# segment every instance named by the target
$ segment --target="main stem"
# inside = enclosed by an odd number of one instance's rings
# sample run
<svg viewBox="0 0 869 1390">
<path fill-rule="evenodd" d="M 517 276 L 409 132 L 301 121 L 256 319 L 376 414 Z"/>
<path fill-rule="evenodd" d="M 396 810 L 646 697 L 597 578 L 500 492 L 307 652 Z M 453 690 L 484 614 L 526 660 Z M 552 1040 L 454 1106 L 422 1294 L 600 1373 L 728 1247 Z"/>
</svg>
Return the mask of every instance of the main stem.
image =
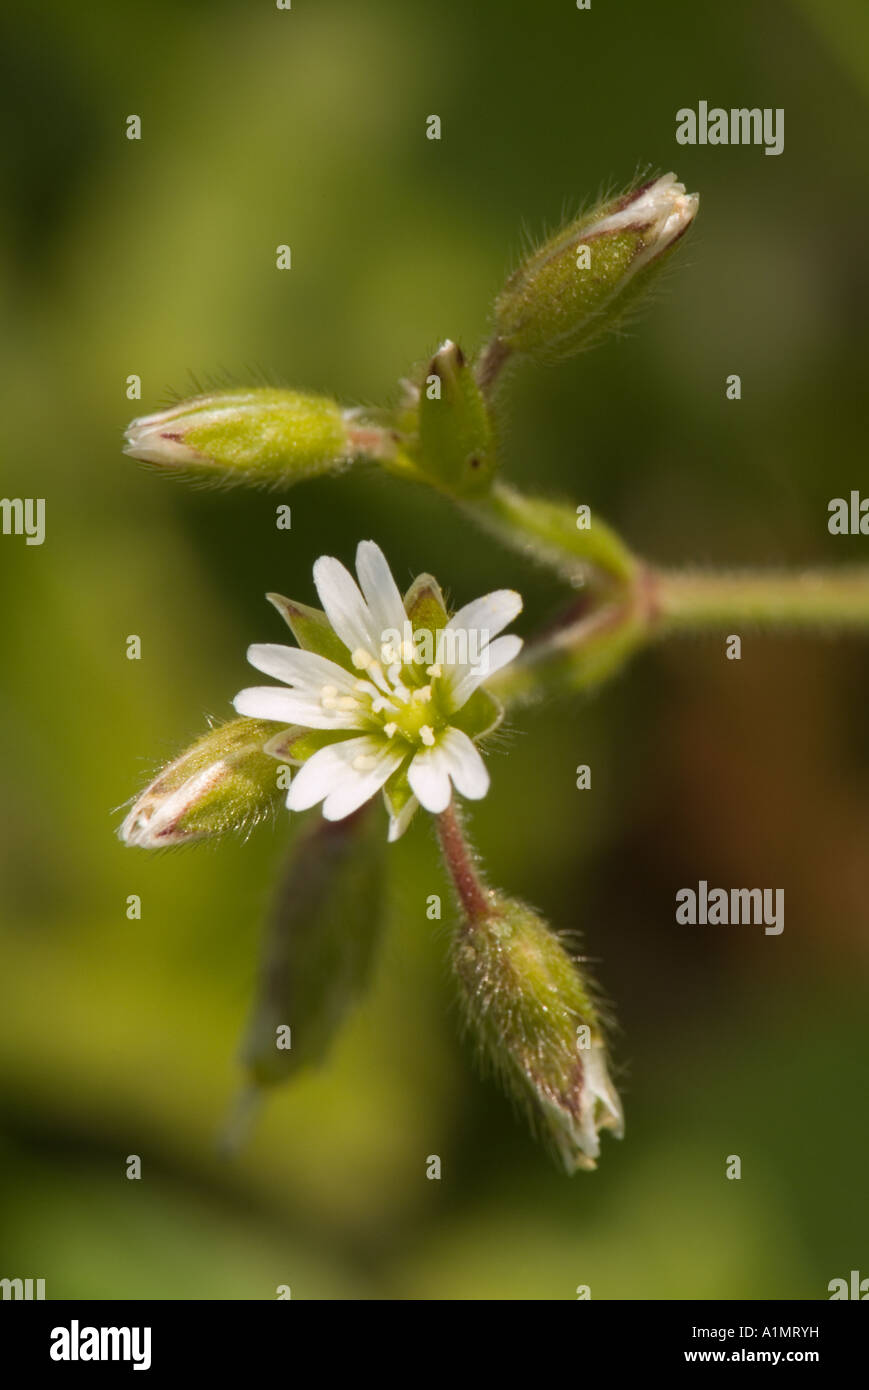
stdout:
<svg viewBox="0 0 869 1390">
<path fill-rule="evenodd" d="M 651 629 L 655 635 L 702 630 L 742 623 L 773 627 L 844 629 L 869 629 L 869 568 L 788 573 L 738 572 L 717 574 L 700 571 L 653 571 L 650 577 Z"/>
<path fill-rule="evenodd" d="M 795 573 L 672 571 L 658 571 L 638 565 L 633 583 L 619 596 L 589 605 L 580 599 L 544 634 L 528 643 L 520 658 L 492 676 L 486 687 L 507 705 L 515 706 L 534 702 L 549 695 L 587 689 L 620 672 L 635 652 L 657 640 L 690 632 L 714 632 L 725 634 L 752 626 L 769 630 L 869 634 L 869 568 Z"/>
</svg>

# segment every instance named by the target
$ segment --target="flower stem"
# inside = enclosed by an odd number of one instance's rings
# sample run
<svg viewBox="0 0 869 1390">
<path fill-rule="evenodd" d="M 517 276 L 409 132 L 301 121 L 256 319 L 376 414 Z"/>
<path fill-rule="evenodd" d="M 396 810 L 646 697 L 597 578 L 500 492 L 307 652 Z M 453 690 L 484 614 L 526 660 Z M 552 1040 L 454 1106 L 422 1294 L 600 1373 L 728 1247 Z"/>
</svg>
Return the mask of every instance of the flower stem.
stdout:
<svg viewBox="0 0 869 1390">
<path fill-rule="evenodd" d="M 569 504 L 527 496 L 510 485 L 498 480 L 484 496 L 463 502 L 467 513 L 501 540 L 552 568 L 573 584 L 585 582 L 589 570 L 596 571 L 619 584 L 629 584 L 636 573 L 637 561 L 615 532 L 595 515 L 586 529 L 577 525 L 577 510 Z"/>
<path fill-rule="evenodd" d="M 769 629 L 869 633 L 869 569 L 783 573 L 733 573 L 657 571 L 637 565 L 632 583 L 602 601 L 599 596 L 584 594 L 546 631 L 530 639 L 519 659 L 491 677 L 486 687 L 509 706 L 518 707 L 555 695 L 587 689 L 620 672 L 634 654 L 651 641 L 690 632 L 730 630 L 744 624 Z"/>
<path fill-rule="evenodd" d="M 660 571 L 653 574 L 651 583 L 650 620 L 655 635 L 668 635 L 683 631 L 696 631 L 744 623 L 772 627 L 819 629 L 869 629 L 869 568 L 834 571 L 808 571 L 791 573 L 717 573 Z"/>
<path fill-rule="evenodd" d="M 465 916 L 471 922 L 478 921 L 490 914 L 495 894 L 483 882 L 478 872 L 473 852 L 465 837 L 454 803 L 450 803 L 446 810 L 435 817 L 437 830 L 444 861 Z"/>
<path fill-rule="evenodd" d="M 641 608 L 632 598 L 623 602 L 601 604 L 573 619 L 569 610 L 555 627 L 528 642 L 520 657 L 488 680 L 486 689 L 513 709 L 535 703 L 541 699 L 591 689 L 621 671 L 635 651 L 648 641 L 649 634 Z"/>
</svg>

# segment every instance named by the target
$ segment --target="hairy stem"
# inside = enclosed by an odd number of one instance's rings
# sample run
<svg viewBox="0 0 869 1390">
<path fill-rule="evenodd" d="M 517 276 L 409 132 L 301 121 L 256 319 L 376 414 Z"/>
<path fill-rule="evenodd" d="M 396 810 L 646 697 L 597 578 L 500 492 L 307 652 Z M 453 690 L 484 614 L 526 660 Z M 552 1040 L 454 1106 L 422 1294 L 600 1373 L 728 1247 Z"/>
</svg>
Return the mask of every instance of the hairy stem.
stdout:
<svg viewBox="0 0 869 1390">
<path fill-rule="evenodd" d="M 477 869 L 473 852 L 465 838 L 455 806 L 452 802 L 445 811 L 436 816 L 436 826 L 444 861 L 465 916 L 470 921 L 478 921 L 489 913 L 494 894 L 484 883 Z"/>
<path fill-rule="evenodd" d="M 589 689 L 621 671 L 635 652 L 655 640 L 690 632 L 730 630 L 741 625 L 755 625 L 766 629 L 869 633 L 869 569 L 783 573 L 726 573 L 658 571 L 637 564 L 631 582 L 613 596 L 586 594 L 574 602 L 550 628 L 529 640 L 521 656 L 491 678 L 487 688 L 509 706 L 520 707 L 554 695 Z"/>
<path fill-rule="evenodd" d="M 819 629 L 869 629 L 869 568 L 834 571 L 705 573 L 701 571 L 658 571 L 651 576 L 650 623 L 655 636 L 710 629 L 742 623 L 773 627 Z"/>
<path fill-rule="evenodd" d="M 595 516 L 587 528 L 578 526 L 576 509 L 570 505 L 527 496 L 510 485 L 499 481 L 482 497 L 465 500 L 463 504 L 467 513 L 503 542 L 554 569 L 571 584 L 584 583 L 590 571 L 618 584 L 631 583 L 637 568 L 637 561 L 615 532 Z"/>
</svg>

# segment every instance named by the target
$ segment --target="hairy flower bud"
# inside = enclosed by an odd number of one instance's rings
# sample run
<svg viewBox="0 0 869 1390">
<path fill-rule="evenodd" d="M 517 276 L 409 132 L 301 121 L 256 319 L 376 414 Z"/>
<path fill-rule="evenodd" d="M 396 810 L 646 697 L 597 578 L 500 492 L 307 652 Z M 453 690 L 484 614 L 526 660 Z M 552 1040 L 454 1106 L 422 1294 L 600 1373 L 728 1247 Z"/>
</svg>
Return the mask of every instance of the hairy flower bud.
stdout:
<svg viewBox="0 0 869 1390">
<path fill-rule="evenodd" d="M 232 830 L 249 829 L 280 804 L 286 792 L 280 786 L 275 761 L 262 751 L 264 743 L 275 733 L 273 723 L 240 717 L 210 730 L 163 770 L 138 797 L 118 832 L 125 845 L 143 848 L 163 848 L 218 836 Z"/>
<path fill-rule="evenodd" d="M 620 1103 L 607 1071 L 606 1051 L 596 1009 L 575 960 L 538 915 L 517 900 L 492 896 L 487 914 L 465 922 L 454 940 L 452 959 L 469 1027 L 479 1041 L 484 1054 L 511 1093 L 527 1106 L 532 1124 L 553 1147 L 567 1173 L 594 1168 L 599 1154 L 599 1130 L 609 1127 L 620 1138 L 624 1129 Z"/>
<path fill-rule="evenodd" d="M 344 411 L 330 398 L 271 388 L 215 392 L 190 399 L 164 411 L 134 420 L 127 429 L 124 452 L 135 458 L 193 475 L 254 484 L 289 483 L 338 470 L 360 453 L 377 453 L 384 437 L 381 430 L 361 425 L 353 411 Z"/>
<path fill-rule="evenodd" d="M 578 962 L 536 912 L 520 902 L 483 886 L 455 815 L 447 813 L 438 819 L 443 853 L 460 901 L 462 919 L 452 942 L 451 959 L 468 1028 L 479 1044 L 484 1059 L 500 1078 L 506 1089 L 527 1110 L 532 1126 L 552 1148 L 567 1173 L 594 1168 L 599 1154 L 599 1131 L 609 1129 L 622 1138 L 623 1118 L 620 1102 L 608 1074 L 606 1051 L 598 1007 Z"/>
<path fill-rule="evenodd" d="M 617 325 L 653 281 L 665 259 L 696 216 L 699 200 L 670 173 L 599 205 L 562 229 L 535 251 L 511 277 L 495 303 L 495 332 L 481 360 L 477 376 L 484 387 L 491 385 L 504 362 L 513 354 L 544 360 L 559 360 L 584 349 L 603 332 Z"/>
</svg>

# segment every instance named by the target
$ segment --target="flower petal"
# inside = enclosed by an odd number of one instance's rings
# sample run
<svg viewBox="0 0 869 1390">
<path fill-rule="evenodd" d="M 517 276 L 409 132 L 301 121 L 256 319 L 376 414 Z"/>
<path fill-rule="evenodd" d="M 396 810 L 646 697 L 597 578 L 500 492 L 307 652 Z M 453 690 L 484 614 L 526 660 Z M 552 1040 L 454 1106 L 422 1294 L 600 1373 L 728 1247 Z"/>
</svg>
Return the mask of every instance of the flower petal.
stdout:
<svg viewBox="0 0 869 1390">
<path fill-rule="evenodd" d="M 250 645 L 247 652 L 247 660 L 256 669 L 291 686 L 305 688 L 313 692 L 319 692 L 323 685 L 331 684 L 343 692 L 354 694 L 354 684 L 357 676 L 334 662 L 313 652 L 280 644 L 263 643 Z"/>
<path fill-rule="evenodd" d="M 246 688 L 237 694 L 233 702 L 236 712 L 250 717 L 282 723 L 286 725 L 297 724 L 314 729 L 363 729 L 368 722 L 360 706 L 357 711 L 347 710 L 327 709 L 310 695 L 284 687 L 267 686 Z"/>
<path fill-rule="evenodd" d="M 521 596 L 515 591 L 505 589 L 494 591 L 471 602 L 458 611 L 449 621 L 447 628 L 479 632 L 486 635 L 486 641 L 495 637 L 518 616 L 522 610 L 523 604 Z"/>
<path fill-rule="evenodd" d="M 394 629 L 401 635 L 407 616 L 402 598 L 384 554 L 374 541 L 361 541 L 357 547 L 356 566 L 359 582 L 379 638 L 389 629 Z"/>
<path fill-rule="evenodd" d="M 380 651 L 372 615 L 356 583 L 344 565 L 334 557 L 322 556 L 314 564 L 313 577 L 321 603 L 333 628 L 350 653 L 361 647 L 379 659 Z"/>
<path fill-rule="evenodd" d="M 523 645 L 522 639 L 514 634 L 508 634 L 495 640 L 485 647 L 478 662 L 459 668 L 446 669 L 442 679 L 451 711 L 462 707 L 474 691 L 495 672 L 516 658 Z"/>
<path fill-rule="evenodd" d="M 485 796 L 489 788 L 490 782 L 489 773 L 477 748 L 468 736 L 458 729 L 450 728 L 445 731 L 438 744 L 446 760 L 447 771 L 457 791 L 466 798 L 477 800 Z"/>
<path fill-rule="evenodd" d="M 360 776 L 352 767 L 353 761 L 360 756 L 375 756 L 381 743 L 367 735 L 324 747 L 312 755 L 293 779 L 287 801 L 288 808 L 295 811 L 305 810 L 323 800 L 346 778 Z"/>
<path fill-rule="evenodd" d="M 448 769 L 448 760 L 440 745 L 435 745 L 416 754 L 410 764 L 408 771 L 408 779 L 412 789 L 422 806 L 432 814 L 439 814 L 445 810 L 450 802 L 452 792 Z"/>
<path fill-rule="evenodd" d="M 304 810 L 322 801 L 324 817 L 331 820 L 342 819 L 358 808 L 378 791 L 401 760 L 401 752 L 391 749 L 386 739 L 364 736 L 323 748 L 311 756 L 293 780 L 287 800 L 288 809 L 296 811 Z M 361 759 L 374 759 L 373 766 L 360 768 L 355 765 Z"/>
<path fill-rule="evenodd" d="M 378 792 L 401 762 L 405 754 L 394 749 L 387 749 L 378 756 L 376 764 L 372 769 L 361 773 L 356 773 L 353 781 L 342 782 L 324 801 L 323 814 L 327 820 L 340 820 L 351 814 Z"/>
</svg>

